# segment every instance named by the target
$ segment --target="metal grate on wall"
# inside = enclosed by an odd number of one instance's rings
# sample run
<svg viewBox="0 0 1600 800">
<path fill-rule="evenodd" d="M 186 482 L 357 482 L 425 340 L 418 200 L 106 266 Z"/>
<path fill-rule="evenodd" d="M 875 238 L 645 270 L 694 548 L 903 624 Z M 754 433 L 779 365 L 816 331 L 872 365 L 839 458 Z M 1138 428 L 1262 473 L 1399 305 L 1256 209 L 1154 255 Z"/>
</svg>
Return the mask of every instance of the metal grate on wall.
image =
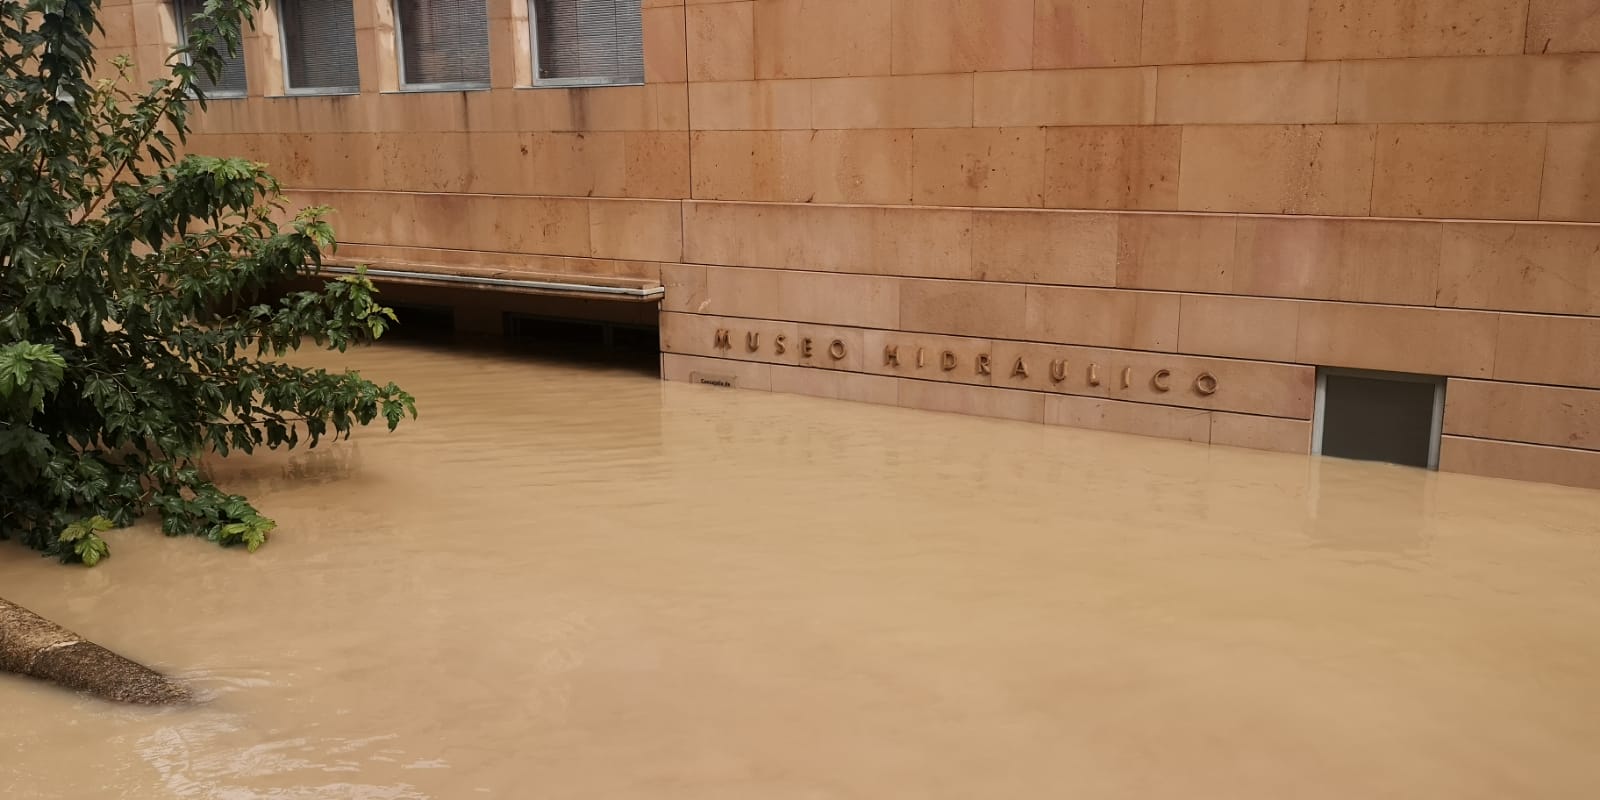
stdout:
<svg viewBox="0 0 1600 800">
<path fill-rule="evenodd" d="M 359 92 L 359 71 L 355 38 L 353 0 L 282 0 L 279 8 L 284 50 L 286 83 L 290 90 L 309 92 Z"/>
<path fill-rule="evenodd" d="M 537 75 L 539 82 L 549 84 L 597 84 L 642 83 L 644 78 L 641 9 L 641 0 L 531 0 L 536 45 Z"/>
<path fill-rule="evenodd" d="M 226 46 L 219 38 L 215 44 L 222 58 L 222 69 L 215 82 L 208 79 L 203 70 L 197 72 L 194 83 L 209 97 L 241 97 L 247 93 L 247 82 L 242 42 L 237 52 L 229 53 Z M 179 28 L 184 44 L 188 44 L 188 33 L 193 25 L 202 25 L 214 32 L 216 28 L 208 22 L 197 22 L 192 18 L 203 10 L 204 0 L 176 0 L 174 11 L 179 19 Z"/>
<path fill-rule="evenodd" d="M 399 31 L 403 83 L 408 87 L 445 85 L 469 87 L 487 86 L 490 76 L 487 11 L 486 0 L 396 0 L 395 5 Z"/>
</svg>

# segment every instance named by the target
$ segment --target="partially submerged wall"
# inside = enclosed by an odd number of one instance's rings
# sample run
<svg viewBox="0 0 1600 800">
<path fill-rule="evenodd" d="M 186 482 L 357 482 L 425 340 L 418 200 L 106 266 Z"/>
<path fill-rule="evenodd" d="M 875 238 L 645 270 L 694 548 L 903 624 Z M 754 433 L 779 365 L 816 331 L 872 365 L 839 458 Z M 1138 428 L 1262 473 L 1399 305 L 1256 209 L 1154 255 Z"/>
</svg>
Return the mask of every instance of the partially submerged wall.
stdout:
<svg viewBox="0 0 1600 800">
<path fill-rule="evenodd" d="M 346 255 L 469 264 L 518 261 L 539 270 L 658 276 L 669 286 L 662 316 L 665 375 L 735 377 L 739 385 L 1298 452 L 1309 450 L 1315 365 L 1447 375 L 1443 469 L 1600 486 L 1600 199 L 1600 0 L 644 0 L 645 85 L 607 88 L 528 88 L 525 3 L 490 0 L 493 86 L 477 92 L 394 93 L 393 17 L 380 0 L 355 1 L 363 93 L 338 97 L 278 97 L 275 34 L 251 38 L 252 97 L 214 102 L 194 146 L 270 161 L 301 203 L 333 204 Z M 160 3 L 112 4 L 147 69 L 171 35 Z M 775 342 L 814 339 L 812 357 Z M 1216 378 L 1214 393 L 1194 389 L 1201 372 Z"/>
</svg>

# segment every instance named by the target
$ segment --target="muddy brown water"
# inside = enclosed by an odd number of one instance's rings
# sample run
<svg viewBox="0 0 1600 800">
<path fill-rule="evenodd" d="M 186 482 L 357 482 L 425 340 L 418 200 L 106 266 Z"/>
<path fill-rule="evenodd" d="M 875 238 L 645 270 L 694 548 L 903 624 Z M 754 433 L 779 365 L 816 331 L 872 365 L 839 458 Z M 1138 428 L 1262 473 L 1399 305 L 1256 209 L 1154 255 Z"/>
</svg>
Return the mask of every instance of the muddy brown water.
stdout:
<svg viewBox="0 0 1600 800">
<path fill-rule="evenodd" d="M 1589 798 L 1600 790 L 1600 493 L 662 382 L 644 374 L 482 352 L 390 345 L 335 359 L 405 385 L 423 400 L 423 418 L 392 435 L 374 431 L 318 451 L 229 460 L 222 473 L 281 523 L 271 544 L 254 556 L 136 528 L 113 535 L 114 557 L 96 570 L 64 569 L 8 543 L 0 547 L 0 593 L 114 648 L 184 677 L 209 699 L 200 707 L 154 711 L 113 706 L 22 679 L 0 676 L 0 798 Z"/>
</svg>

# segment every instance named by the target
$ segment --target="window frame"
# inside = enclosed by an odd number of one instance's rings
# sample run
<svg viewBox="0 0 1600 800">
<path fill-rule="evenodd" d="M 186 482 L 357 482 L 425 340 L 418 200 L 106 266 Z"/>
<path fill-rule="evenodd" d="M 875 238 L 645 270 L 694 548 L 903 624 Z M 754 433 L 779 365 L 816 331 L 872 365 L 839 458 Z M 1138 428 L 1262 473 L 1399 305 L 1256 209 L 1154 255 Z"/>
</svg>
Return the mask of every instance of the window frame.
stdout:
<svg viewBox="0 0 1600 800">
<path fill-rule="evenodd" d="M 238 55 L 245 80 L 245 88 L 237 90 L 213 87 L 201 87 L 207 102 L 216 99 L 221 100 L 248 99 L 250 82 L 248 60 L 246 56 L 244 39 L 241 32 Z M 184 0 L 171 0 L 166 4 L 175 19 L 179 47 L 188 47 L 190 15 L 184 13 Z M 184 61 L 193 67 L 193 61 L 186 55 Z M 196 73 L 196 83 L 205 78 Z"/>
<path fill-rule="evenodd" d="M 1311 455 L 1319 456 L 1323 454 L 1324 427 L 1326 410 L 1327 379 L 1329 375 L 1432 385 L 1434 389 L 1432 412 L 1429 436 L 1430 447 L 1426 469 L 1433 471 L 1439 470 L 1448 377 L 1423 374 L 1339 367 L 1316 367 Z"/>
<path fill-rule="evenodd" d="M 278 28 L 280 64 L 282 71 L 283 91 L 285 96 L 347 96 L 361 93 L 359 79 L 359 57 L 357 69 L 357 85 L 344 87 L 293 87 L 290 75 L 290 57 L 288 48 L 289 40 L 287 34 L 285 9 L 290 2 L 301 2 L 305 0 L 274 0 Z M 350 0 L 352 4 L 360 0 Z M 359 49 L 359 37 L 356 45 Z"/>
<path fill-rule="evenodd" d="M 407 66 L 404 45 L 404 26 L 399 7 L 400 0 L 389 0 L 394 23 L 395 39 L 395 58 L 398 75 L 398 93 L 413 92 L 423 93 L 430 92 L 481 91 L 491 89 L 494 53 L 491 36 L 486 36 L 486 44 L 488 48 L 491 76 L 481 81 L 463 81 L 416 83 L 410 83 L 407 79 Z M 488 19 L 488 25 L 492 28 L 493 21 Z M 489 0 L 478 0 L 485 3 Z"/>
<path fill-rule="evenodd" d="M 540 78 L 541 49 L 539 45 L 538 16 L 538 0 L 527 0 L 529 47 L 532 52 L 532 88 L 589 88 L 645 85 L 646 81 L 642 73 L 639 78 L 616 76 L 555 78 Z M 642 37 L 641 39 L 641 57 L 642 53 Z"/>
</svg>

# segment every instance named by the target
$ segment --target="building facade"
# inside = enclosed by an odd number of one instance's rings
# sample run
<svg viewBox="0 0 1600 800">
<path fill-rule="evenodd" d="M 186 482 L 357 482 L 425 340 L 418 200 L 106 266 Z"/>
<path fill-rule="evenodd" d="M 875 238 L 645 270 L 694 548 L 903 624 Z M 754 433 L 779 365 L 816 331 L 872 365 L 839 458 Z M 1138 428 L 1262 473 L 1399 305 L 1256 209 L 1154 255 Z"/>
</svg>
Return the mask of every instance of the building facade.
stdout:
<svg viewBox="0 0 1600 800">
<path fill-rule="evenodd" d="M 467 275 L 502 270 L 657 282 L 664 377 L 1291 452 L 1350 452 L 1399 437 L 1423 450 L 1401 459 L 1461 472 L 1600 487 L 1600 0 L 643 0 L 636 17 L 627 0 L 281 0 L 249 34 L 231 99 L 214 99 L 191 141 L 195 150 L 269 162 L 297 205 L 332 205 L 345 258 Z M 132 51 L 147 78 L 182 34 L 181 15 L 161 0 L 107 0 L 107 44 Z"/>
</svg>

